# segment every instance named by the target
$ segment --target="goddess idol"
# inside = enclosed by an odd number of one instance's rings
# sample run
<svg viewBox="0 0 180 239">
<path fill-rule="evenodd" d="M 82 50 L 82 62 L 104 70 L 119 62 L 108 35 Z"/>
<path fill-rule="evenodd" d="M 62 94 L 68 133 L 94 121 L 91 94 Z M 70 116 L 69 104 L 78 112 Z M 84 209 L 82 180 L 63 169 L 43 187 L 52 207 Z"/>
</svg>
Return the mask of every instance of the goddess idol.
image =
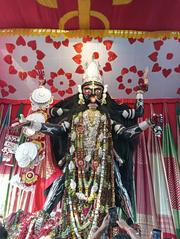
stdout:
<svg viewBox="0 0 180 239">
<path fill-rule="evenodd" d="M 149 119 L 137 124 L 137 118 L 143 115 L 143 89 L 137 93 L 137 97 L 135 109 L 130 109 L 126 104 L 118 105 L 110 96 L 107 91 L 107 85 L 104 85 L 96 62 L 92 61 L 87 68 L 83 77 L 83 83 L 78 89 L 78 94 L 58 103 L 49 110 L 49 117 L 48 122 L 44 123 L 33 121 L 28 121 L 22 118 L 21 121 L 26 121 L 28 127 L 38 132 L 42 132 L 51 136 L 55 157 L 64 174 L 57 178 L 51 186 L 46 190 L 47 198 L 44 206 L 35 224 L 35 230 L 38 231 L 42 227 L 47 214 L 50 214 L 59 201 L 61 201 L 61 213 L 59 235 L 65 239 L 91 239 L 95 227 L 100 226 L 110 207 L 120 207 L 127 222 L 131 225 L 134 220 L 132 208 L 133 194 L 133 188 L 132 155 L 134 147 L 137 142 L 136 136 L 149 127 L 155 127 L 160 121 L 160 117 L 156 115 Z M 111 238 L 117 233 L 116 228 L 109 227 L 107 234 Z M 119 167 L 122 162 L 125 167 L 121 169 Z M 122 178 L 120 172 L 122 170 Z"/>
</svg>

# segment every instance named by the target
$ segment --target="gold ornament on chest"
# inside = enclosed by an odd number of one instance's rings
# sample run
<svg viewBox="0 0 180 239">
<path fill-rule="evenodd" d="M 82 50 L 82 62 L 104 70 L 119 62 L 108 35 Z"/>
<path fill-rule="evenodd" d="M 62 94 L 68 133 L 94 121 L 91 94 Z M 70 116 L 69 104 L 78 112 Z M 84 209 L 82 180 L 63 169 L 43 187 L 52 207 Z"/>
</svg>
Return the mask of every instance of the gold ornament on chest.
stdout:
<svg viewBox="0 0 180 239">
<path fill-rule="evenodd" d="M 100 112 L 96 110 L 90 109 L 88 109 L 87 112 L 89 122 L 92 127 L 93 123 L 97 122 L 96 121 L 96 117 L 99 117 L 100 116 Z"/>
</svg>

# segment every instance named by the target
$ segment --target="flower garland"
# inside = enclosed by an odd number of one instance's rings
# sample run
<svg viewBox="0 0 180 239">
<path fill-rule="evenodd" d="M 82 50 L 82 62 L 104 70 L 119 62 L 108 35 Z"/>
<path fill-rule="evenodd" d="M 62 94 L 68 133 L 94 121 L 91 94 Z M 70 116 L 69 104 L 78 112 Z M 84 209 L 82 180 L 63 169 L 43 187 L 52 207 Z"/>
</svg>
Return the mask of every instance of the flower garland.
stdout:
<svg viewBox="0 0 180 239">
<path fill-rule="evenodd" d="M 56 212 L 55 217 L 45 216 L 44 219 L 42 228 L 37 232 L 36 233 L 35 226 L 36 220 L 38 220 L 40 216 L 41 212 L 33 213 L 32 214 L 21 211 L 19 214 L 18 219 L 14 219 L 13 225 L 7 225 L 8 233 L 9 231 L 9 237 L 7 238 L 14 239 L 38 239 L 42 236 L 46 236 L 49 235 L 53 238 L 59 234 L 59 224 L 60 216 L 59 212 Z"/>
<path fill-rule="evenodd" d="M 88 109 L 84 112 L 79 113 L 73 117 L 71 128 L 69 157 L 66 159 L 68 166 L 66 172 L 67 178 L 65 184 L 64 205 L 62 211 L 62 215 L 67 215 L 62 218 L 61 229 L 62 229 L 61 234 L 62 238 L 76 238 L 81 239 L 85 237 L 89 239 L 91 236 L 93 227 L 97 226 L 100 213 L 106 214 L 108 206 L 107 203 L 111 204 L 111 200 L 102 203 L 104 191 L 104 187 L 108 187 L 108 183 L 106 182 L 105 175 L 111 173 L 112 170 L 108 171 L 106 166 L 110 152 L 111 143 L 109 141 L 110 136 L 108 128 L 110 124 L 106 115 L 101 113 L 97 110 Z M 107 179 L 111 182 L 111 176 Z"/>
</svg>

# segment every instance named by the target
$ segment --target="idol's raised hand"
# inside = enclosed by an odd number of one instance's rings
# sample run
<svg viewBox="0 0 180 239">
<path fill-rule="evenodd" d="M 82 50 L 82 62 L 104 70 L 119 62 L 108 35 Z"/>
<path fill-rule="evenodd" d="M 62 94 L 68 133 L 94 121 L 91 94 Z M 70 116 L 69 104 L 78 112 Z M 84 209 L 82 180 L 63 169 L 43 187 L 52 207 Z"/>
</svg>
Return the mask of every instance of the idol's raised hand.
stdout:
<svg viewBox="0 0 180 239">
<path fill-rule="evenodd" d="M 138 87 L 138 91 L 147 92 L 148 90 L 148 72 L 149 70 L 147 66 L 144 71 L 143 77 L 142 78 L 143 80 L 139 83 Z"/>
</svg>

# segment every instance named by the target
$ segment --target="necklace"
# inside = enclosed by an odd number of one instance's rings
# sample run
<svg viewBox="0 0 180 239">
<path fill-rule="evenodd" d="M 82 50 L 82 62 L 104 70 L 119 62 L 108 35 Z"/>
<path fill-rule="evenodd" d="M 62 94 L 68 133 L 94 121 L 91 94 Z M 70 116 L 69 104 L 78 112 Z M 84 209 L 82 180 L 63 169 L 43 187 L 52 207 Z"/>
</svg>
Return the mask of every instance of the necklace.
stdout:
<svg viewBox="0 0 180 239">
<path fill-rule="evenodd" d="M 83 117 L 84 135 L 84 147 L 85 155 L 91 157 L 95 149 L 96 140 L 98 132 L 99 124 L 100 124 L 101 114 L 99 111 L 90 109 L 83 113 Z M 90 157 L 89 160 L 90 162 Z"/>
<path fill-rule="evenodd" d="M 71 147 L 73 146 L 74 150 L 71 154 L 70 161 L 69 165 L 70 167 L 69 175 L 67 185 L 67 204 L 69 209 L 70 217 L 70 222 L 71 228 L 69 233 L 75 234 L 76 238 L 81 239 L 85 236 L 88 235 L 86 238 L 90 238 L 92 227 L 97 226 L 97 223 L 101 206 L 102 194 L 105 178 L 105 171 L 107 148 L 107 117 L 103 114 L 101 114 L 98 110 L 90 109 L 84 112 L 79 114 L 75 116 L 72 122 L 72 126 L 71 131 L 74 135 L 71 139 Z M 87 172 L 85 165 L 89 165 L 89 169 Z M 101 148 L 102 153 L 99 156 L 99 148 Z M 72 163 L 76 161 L 76 165 Z"/>
</svg>

